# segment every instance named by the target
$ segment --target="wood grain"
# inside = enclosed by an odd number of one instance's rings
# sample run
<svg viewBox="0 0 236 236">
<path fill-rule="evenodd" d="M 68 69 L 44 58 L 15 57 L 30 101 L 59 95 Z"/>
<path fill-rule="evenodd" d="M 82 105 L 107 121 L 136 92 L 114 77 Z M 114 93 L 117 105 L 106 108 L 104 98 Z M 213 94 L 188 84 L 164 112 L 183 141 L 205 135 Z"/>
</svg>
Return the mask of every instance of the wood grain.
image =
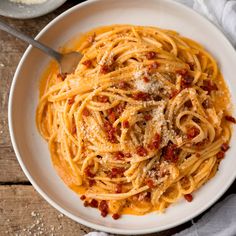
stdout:
<svg viewBox="0 0 236 236">
<path fill-rule="evenodd" d="M 21 169 L 16 159 L 16 157 L 12 147 L 10 146 L 2 146 L 4 147 L 0 147 L 0 184 L 7 183 L 17 183 L 28 182 L 28 180 Z"/>
<path fill-rule="evenodd" d="M 27 179 L 21 169 L 16 159 L 11 143 L 8 129 L 7 114 L 9 92 L 13 76 L 18 63 L 28 45 L 4 32 L 0 31 L 0 235 L 22 235 L 20 236 L 29 235 L 64 235 L 68 236 L 72 235 L 83 235 L 93 230 L 75 222 L 64 216 L 52 207 L 36 192 Z M 0 20 L 4 21 L 10 25 L 29 35 L 34 36 L 49 22 L 62 12 L 75 5 L 81 1 L 75 0 L 68 0 L 65 4 L 53 12 L 44 16 L 35 19 L 23 20 L 18 20 L 6 18 L 0 16 Z M 191 225 L 189 222 L 175 228 L 154 234 L 156 236 L 169 236 Z M 235 182 L 223 197 L 236 192 L 236 184 Z M 199 220 L 200 216 L 194 220 Z"/>
<path fill-rule="evenodd" d="M 94 230 L 80 224 L 79 224 L 68 218 L 49 205 L 33 188 L 32 186 L 22 185 L 5 185 L 7 186 L 2 185 L 0 188 L 0 235 L 36 235 L 56 235 L 60 236 L 64 235 L 69 236 L 77 235 L 81 236 L 85 234 Z M 173 234 L 190 225 L 190 223 L 168 230 L 153 234 L 149 234 L 149 236 L 169 236 Z"/>
<path fill-rule="evenodd" d="M 36 235 L 64 235 L 68 236 L 73 235 L 83 235 L 91 231 L 92 230 L 71 220 L 63 215 L 53 208 L 43 199 L 35 191 L 32 186 L 18 185 L 16 186 L 0 186 L 0 215 L 1 213 L 0 222 L 0 235 Z"/>
</svg>

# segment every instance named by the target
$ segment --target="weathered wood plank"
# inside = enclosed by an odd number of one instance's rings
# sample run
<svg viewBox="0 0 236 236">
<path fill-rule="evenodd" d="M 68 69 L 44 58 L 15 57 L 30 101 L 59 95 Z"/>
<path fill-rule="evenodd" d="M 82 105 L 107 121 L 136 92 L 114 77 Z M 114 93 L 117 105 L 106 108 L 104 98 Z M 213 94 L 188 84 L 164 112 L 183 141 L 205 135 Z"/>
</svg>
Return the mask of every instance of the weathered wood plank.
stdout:
<svg viewBox="0 0 236 236">
<path fill-rule="evenodd" d="M 11 146 L 7 147 L 1 147 L 0 145 L 0 183 L 8 182 L 6 183 L 15 182 L 13 183 L 22 182 L 28 182 L 28 180 L 21 169 L 19 164 L 17 160 L 16 159 L 15 154 L 12 147 Z"/>
<path fill-rule="evenodd" d="M 68 236 L 77 235 L 83 235 L 94 230 L 82 225 L 77 223 L 63 215 L 56 210 L 52 207 L 36 193 L 32 186 L 19 185 L 17 186 L 10 186 L 0 186 L 0 235 L 36 235 L 56 235 L 60 236 L 64 235 Z M 183 225 L 179 227 L 154 234 L 149 234 L 155 236 L 169 236 L 187 226 Z"/>
<path fill-rule="evenodd" d="M 75 222 L 64 216 L 52 207 L 36 193 L 32 186 L 0 186 L 0 235 L 45 235 L 69 235 L 67 236 L 74 235 L 83 235 L 92 230 L 88 228 Z"/>
</svg>

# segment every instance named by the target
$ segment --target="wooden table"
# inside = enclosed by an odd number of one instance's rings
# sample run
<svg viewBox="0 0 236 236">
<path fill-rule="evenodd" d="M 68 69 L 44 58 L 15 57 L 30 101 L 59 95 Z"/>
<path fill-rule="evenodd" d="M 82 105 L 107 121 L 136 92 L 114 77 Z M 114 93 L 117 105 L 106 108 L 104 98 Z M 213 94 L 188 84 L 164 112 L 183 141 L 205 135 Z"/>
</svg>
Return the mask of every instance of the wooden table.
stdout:
<svg viewBox="0 0 236 236">
<path fill-rule="evenodd" d="M 8 96 L 13 75 L 19 61 L 28 45 L 21 41 L 5 33 L 0 31 L 0 235 L 64 235 L 68 236 L 73 235 L 83 235 L 94 230 L 75 222 L 63 215 L 48 204 L 34 189 L 22 171 L 16 159 L 11 143 L 9 135 L 7 117 Z M 49 14 L 35 19 L 23 20 L 8 19 L 0 16 L 0 20 L 3 20 L 14 27 L 29 35 L 34 36 L 48 23 L 58 15 L 79 2 L 75 0 L 69 0 L 60 8 Z M 154 235 L 159 236 L 169 236 L 191 225 L 192 223 L 188 222 L 180 226 Z M 236 193 L 236 184 L 235 182 L 223 197 L 231 193 Z M 194 220 L 199 220 L 200 216 Z"/>
</svg>

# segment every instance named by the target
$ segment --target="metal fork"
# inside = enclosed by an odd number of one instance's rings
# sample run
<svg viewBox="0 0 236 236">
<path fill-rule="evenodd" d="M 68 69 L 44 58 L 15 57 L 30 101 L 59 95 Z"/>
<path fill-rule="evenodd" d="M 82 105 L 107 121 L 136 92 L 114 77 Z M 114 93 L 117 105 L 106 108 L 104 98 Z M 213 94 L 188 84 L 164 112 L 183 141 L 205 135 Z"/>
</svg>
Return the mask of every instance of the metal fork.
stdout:
<svg viewBox="0 0 236 236">
<path fill-rule="evenodd" d="M 20 32 L 1 21 L 0 22 L 0 29 L 24 41 L 39 49 L 56 60 L 58 63 L 60 67 L 60 72 L 64 74 L 65 73 L 73 73 L 75 70 L 79 62 L 83 56 L 81 53 L 77 52 L 72 52 L 64 54 L 60 53 L 38 41 L 27 35 L 21 32 Z"/>
</svg>

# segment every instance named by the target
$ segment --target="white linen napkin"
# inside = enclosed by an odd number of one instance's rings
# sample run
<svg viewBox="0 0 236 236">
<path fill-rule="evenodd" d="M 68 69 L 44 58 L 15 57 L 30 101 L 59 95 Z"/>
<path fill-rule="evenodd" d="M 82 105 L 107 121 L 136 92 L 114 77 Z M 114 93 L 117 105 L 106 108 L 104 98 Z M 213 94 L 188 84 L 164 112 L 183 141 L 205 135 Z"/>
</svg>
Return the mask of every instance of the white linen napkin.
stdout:
<svg viewBox="0 0 236 236">
<path fill-rule="evenodd" d="M 172 235 L 175 236 L 235 236 L 236 234 L 236 226 L 235 222 L 236 216 L 236 194 L 232 194 L 228 196 L 222 201 L 217 204 L 208 212 L 196 223 L 195 224 L 192 220 L 193 225 L 189 228 L 184 230 L 179 233 Z"/>
<path fill-rule="evenodd" d="M 176 1 L 184 4 L 192 8 L 198 12 L 206 17 L 221 29 L 232 43 L 235 48 L 236 46 L 236 0 L 174 0 Z"/>
<path fill-rule="evenodd" d="M 236 194 L 232 194 L 222 201 L 217 204 L 196 223 L 192 221 L 193 225 L 189 228 L 178 233 L 172 236 L 236 236 Z M 211 21 L 219 28 L 221 29 L 231 42 L 234 47 L 236 47 L 236 0 L 174 0 L 192 8 L 209 19 Z M 108 233 L 98 232 L 91 232 L 84 236 L 108 236 Z"/>
</svg>

